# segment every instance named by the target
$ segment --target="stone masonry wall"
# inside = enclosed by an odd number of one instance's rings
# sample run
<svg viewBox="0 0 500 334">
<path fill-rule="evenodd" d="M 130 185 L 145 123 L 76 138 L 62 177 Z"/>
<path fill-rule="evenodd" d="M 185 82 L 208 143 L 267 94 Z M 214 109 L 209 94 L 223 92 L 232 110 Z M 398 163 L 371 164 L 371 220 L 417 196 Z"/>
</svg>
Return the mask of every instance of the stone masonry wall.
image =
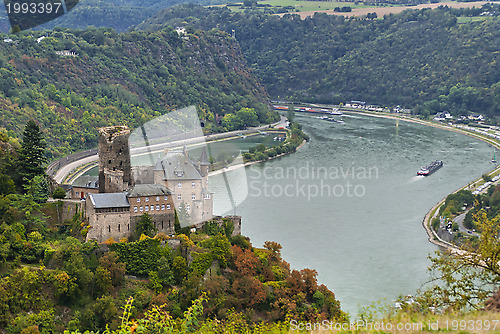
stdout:
<svg viewBox="0 0 500 334">
<path fill-rule="evenodd" d="M 133 181 L 131 173 L 130 153 L 128 141 L 130 134 L 129 128 L 125 126 L 114 126 L 99 129 L 99 193 L 110 192 L 106 188 L 107 185 L 105 181 L 106 180 L 105 169 L 109 169 L 111 171 L 123 171 L 123 183 L 129 186 L 133 184 Z"/>
</svg>

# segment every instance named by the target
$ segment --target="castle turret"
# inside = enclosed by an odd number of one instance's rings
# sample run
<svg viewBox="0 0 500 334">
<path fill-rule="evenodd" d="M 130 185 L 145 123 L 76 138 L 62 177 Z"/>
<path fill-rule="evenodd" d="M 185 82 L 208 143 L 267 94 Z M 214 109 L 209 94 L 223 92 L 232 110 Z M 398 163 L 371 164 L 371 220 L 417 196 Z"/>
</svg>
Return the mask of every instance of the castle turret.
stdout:
<svg viewBox="0 0 500 334">
<path fill-rule="evenodd" d="M 130 153 L 128 141 L 130 134 L 129 128 L 125 126 L 112 126 L 99 129 L 99 193 L 120 192 L 125 190 L 133 185 L 133 181 L 131 171 Z"/>
<path fill-rule="evenodd" d="M 203 177 L 207 176 L 209 172 L 210 164 L 205 147 L 203 147 L 200 157 L 199 164 L 199 169 Z"/>
</svg>

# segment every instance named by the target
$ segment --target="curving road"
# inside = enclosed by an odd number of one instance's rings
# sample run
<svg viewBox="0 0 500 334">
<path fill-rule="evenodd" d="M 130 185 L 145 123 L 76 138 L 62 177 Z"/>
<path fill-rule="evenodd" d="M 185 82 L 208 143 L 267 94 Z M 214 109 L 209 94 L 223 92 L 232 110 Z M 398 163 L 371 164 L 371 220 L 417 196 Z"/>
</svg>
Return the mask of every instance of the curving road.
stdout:
<svg viewBox="0 0 500 334">
<path fill-rule="evenodd" d="M 158 152 L 162 152 L 165 148 L 180 147 L 184 145 L 192 145 L 204 142 L 233 138 L 241 134 L 250 134 L 257 133 L 262 130 L 269 128 L 269 125 L 262 125 L 264 126 L 255 127 L 244 130 L 233 131 L 229 132 L 198 137 L 169 142 L 134 148 L 130 150 L 131 155 L 137 155 L 141 153 L 152 152 L 150 153 Z M 63 166 L 55 173 L 53 178 L 58 184 L 62 184 L 64 182 L 71 172 L 80 167 L 98 160 L 98 155 L 96 154 L 75 161 Z M 277 128 L 286 127 L 286 117 L 282 116 L 281 117 L 280 121 L 271 124 L 272 127 Z"/>
</svg>

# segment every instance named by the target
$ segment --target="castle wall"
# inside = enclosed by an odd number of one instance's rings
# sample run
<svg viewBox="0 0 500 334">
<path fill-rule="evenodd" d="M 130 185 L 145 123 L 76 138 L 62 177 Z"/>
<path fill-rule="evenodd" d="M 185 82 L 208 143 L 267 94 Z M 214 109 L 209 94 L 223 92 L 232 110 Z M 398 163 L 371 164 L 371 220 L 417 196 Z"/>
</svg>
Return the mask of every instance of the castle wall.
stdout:
<svg viewBox="0 0 500 334">
<path fill-rule="evenodd" d="M 202 183 L 201 179 L 196 180 L 172 180 L 165 182 L 164 180 L 162 183 L 174 192 L 173 197 L 173 201 L 177 210 L 183 202 L 186 208 L 189 208 L 188 212 L 190 216 L 190 220 L 192 224 L 198 224 L 203 221 L 205 217 L 211 216 L 211 210 L 204 209 L 208 206 L 204 202 Z M 210 210 L 210 214 L 204 215 L 203 212 L 205 212 Z"/>
<path fill-rule="evenodd" d="M 207 195 L 209 196 L 209 198 L 205 197 L 205 194 L 203 200 L 203 205 L 201 215 L 201 221 L 205 221 L 209 220 L 213 218 L 213 194 L 211 193 Z"/>
<path fill-rule="evenodd" d="M 86 237 L 86 241 L 95 240 L 100 243 L 103 242 L 112 237 L 115 241 L 119 241 L 121 238 L 128 237 L 133 229 L 130 222 L 130 213 L 128 208 L 119 209 L 119 212 L 98 212 L 101 211 L 108 211 L 94 208 L 90 197 L 87 197 L 85 204 L 85 210 L 84 215 L 88 221 L 90 226 Z"/>
<path fill-rule="evenodd" d="M 63 202 L 63 206 L 61 211 L 62 219 L 63 222 L 68 221 L 70 221 L 77 212 L 78 212 L 82 213 L 83 209 L 82 201 L 74 201 L 64 200 Z"/>
<path fill-rule="evenodd" d="M 111 185 L 110 184 L 104 171 L 107 169 L 114 172 L 119 171 L 123 171 L 122 182 L 127 186 L 131 186 L 133 182 L 131 171 L 130 152 L 128 142 L 130 131 L 127 126 L 116 126 L 112 127 L 107 127 L 99 129 L 99 193 L 112 192 L 114 191 L 106 188 Z M 120 188 L 124 187 L 120 183 L 117 187 Z"/>
<path fill-rule="evenodd" d="M 118 241 L 122 238 L 127 238 L 133 230 L 133 226 L 132 226 L 129 211 L 117 213 L 94 213 L 89 216 L 89 221 L 90 227 L 86 239 L 87 241 L 94 239 L 100 243 L 105 241 L 110 238 L 112 238 L 116 241 Z"/>
<path fill-rule="evenodd" d="M 166 195 L 161 195 L 157 196 L 147 196 L 133 197 L 129 197 L 130 207 L 130 212 L 132 216 L 139 216 L 146 212 L 151 215 L 154 214 L 159 214 L 174 213 L 174 206 L 173 202 L 172 195 L 164 196 Z M 148 206 L 148 208 L 145 207 Z M 153 206 L 153 208 L 150 207 Z"/>
<path fill-rule="evenodd" d="M 231 235 L 232 236 L 241 235 L 241 216 L 227 216 L 224 218 L 226 218 L 230 219 L 233 223 L 234 229 Z"/>
<path fill-rule="evenodd" d="M 132 179 L 134 180 L 135 184 L 151 184 L 158 183 L 159 185 L 159 182 L 155 182 L 154 179 L 153 166 L 133 166 L 131 167 L 132 175 Z"/>
<path fill-rule="evenodd" d="M 73 185 L 71 192 L 70 198 L 75 199 L 83 199 L 87 197 L 89 193 L 90 194 L 95 194 L 99 192 L 97 188 L 82 187 L 74 186 Z"/>
<path fill-rule="evenodd" d="M 103 173 L 104 177 L 104 188 L 106 193 L 113 193 L 122 192 L 128 189 L 128 184 L 124 180 L 124 172 L 120 170 L 113 171 L 107 168 L 105 168 Z M 99 185 L 100 188 L 100 182 Z"/>
<path fill-rule="evenodd" d="M 166 182 L 164 180 L 165 175 L 163 170 L 154 170 L 153 173 L 153 183 L 156 184 L 162 184 L 168 187 L 166 184 Z"/>
<path fill-rule="evenodd" d="M 174 229 L 175 221 L 175 213 L 164 213 L 156 214 L 148 213 L 155 224 L 158 231 L 158 233 L 163 232 L 169 235 L 171 234 L 175 234 L 175 227 Z M 141 216 L 131 216 L 130 220 L 131 222 L 131 231 L 133 232 L 138 221 L 140 220 Z"/>
</svg>

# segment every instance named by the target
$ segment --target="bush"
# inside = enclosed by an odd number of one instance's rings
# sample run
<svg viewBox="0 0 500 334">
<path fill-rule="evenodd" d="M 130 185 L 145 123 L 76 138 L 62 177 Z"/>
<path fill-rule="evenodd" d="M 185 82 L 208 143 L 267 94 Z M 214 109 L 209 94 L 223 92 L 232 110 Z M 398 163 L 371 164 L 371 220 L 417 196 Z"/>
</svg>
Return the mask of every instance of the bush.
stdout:
<svg viewBox="0 0 500 334">
<path fill-rule="evenodd" d="M 473 214 L 474 214 L 473 210 L 470 210 L 466 215 L 463 222 L 464 227 L 468 229 L 475 229 L 476 227 L 474 222 L 473 221 Z"/>
<path fill-rule="evenodd" d="M 492 179 L 490 175 L 488 174 L 483 174 L 482 177 L 485 182 L 490 182 Z"/>
<path fill-rule="evenodd" d="M 152 271 L 156 270 L 156 266 L 159 259 L 165 251 L 160 246 L 160 240 L 150 238 L 146 238 L 140 241 L 125 243 L 114 243 L 109 246 L 110 250 L 114 251 L 118 254 L 120 261 L 126 263 L 126 269 L 127 273 L 134 275 L 147 276 L 151 270 Z"/>
<path fill-rule="evenodd" d="M 244 160 L 247 161 L 251 161 L 253 160 L 253 156 L 252 154 L 247 152 L 248 153 L 244 153 L 243 156 Z"/>
<path fill-rule="evenodd" d="M 268 155 L 262 152 L 258 152 L 257 154 L 256 152 L 255 159 L 256 161 L 260 161 L 267 160 L 269 158 Z"/>
<path fill-rule="evenodd" d="M 231 244 L 239 247 L 243 250 L 247 249 L 251 249 L 251 244 L 249 238 L 241 235 L 237 235 L 230 238 L 230 240 Z"/>
<path fill-rule="evenodd" d="M 200 275 L 204 275 L 207 270 L 209 269 L 212 264 L 213 260 L 213 255 L 210 253 L 201 253 L 196 256 L 193 260 L 191 264 L 189 269 L 194 272 L 195 271 L 197 271 Z"/>
<path fill-rule="evenodd" d="M 431 225 L 434 230 L 437 231 L 440 225 L 440 221 L 439 218 L 436 217 L 432 219 Z"/>
<path fill-rule="evenodd" d="M 57 187 L 52 194 L 52 197 L 55 199 L 62 199 L 66 197 L 66 193 L 64 189 L 61 187 Z"/>
</svg>

